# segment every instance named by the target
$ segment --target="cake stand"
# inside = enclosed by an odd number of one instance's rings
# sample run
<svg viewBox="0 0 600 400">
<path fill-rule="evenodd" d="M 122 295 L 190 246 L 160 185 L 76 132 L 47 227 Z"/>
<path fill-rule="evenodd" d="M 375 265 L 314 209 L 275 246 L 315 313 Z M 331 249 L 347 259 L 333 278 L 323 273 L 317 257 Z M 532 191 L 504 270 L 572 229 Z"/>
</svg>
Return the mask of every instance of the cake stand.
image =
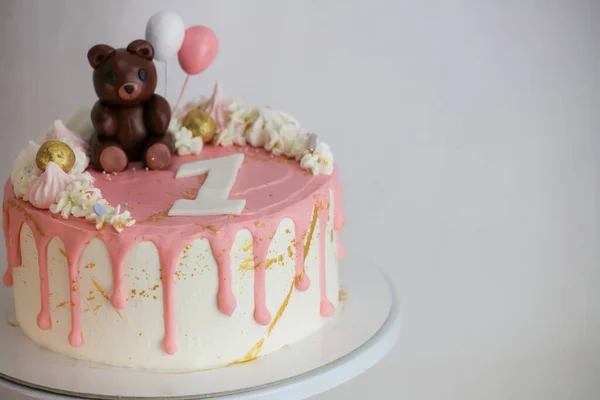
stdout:
<svg viewBox="0 0 600 400">
<path fill-rule="evenodd" d="M 267 400 L 300 400 L 324 392 L 353 378 L 370 368 L 389 352 L 399 337 L 401 322 L 398 300 L 392 282 L 380 269 L 366 261 L 350 255 L 341 263 L 341 303 L 337 312 L 324 328 L 296 344 L 246 364 L 203 371 L 157 372 L 110 367 L 76 360 L 50 352 L 30 342 L 15 324 L 12 291 L 3 287 L 0 291 L 0 400 L 67 400 L 75 398 L 95 399 L 178 400 L 213 399 L 244 400 L 256 399 Z"/>
</svg>

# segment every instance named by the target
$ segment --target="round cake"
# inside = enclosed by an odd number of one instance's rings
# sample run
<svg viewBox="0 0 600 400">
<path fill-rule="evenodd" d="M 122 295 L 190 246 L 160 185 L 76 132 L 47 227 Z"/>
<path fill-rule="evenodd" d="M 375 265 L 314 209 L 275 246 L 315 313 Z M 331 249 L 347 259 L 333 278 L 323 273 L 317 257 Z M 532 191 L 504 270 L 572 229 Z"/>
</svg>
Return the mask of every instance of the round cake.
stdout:
<svg viewBox="0 0 600 400">
<path fill-rule="evenodd" d="M 24 333 L 35 342 L 51 350 L 77 358 L 115 365 L 151 368 L 204 368 L 250 360 L 294 343 L 318 329 L 333 312 L 338 301 L 337 230 L 342 226 L 341 196 L 337 174 L 315 176 L 304 171 L 295 161 L 273 156 L 262 149 L 207 147 L 198 156 L 176 157 L 172 170 L 148 171 L 133 167 L 124 172 L 107 176 L 94 171 L 95 185 L 110 204 L 120 204 L 136 216 L 137 222 L 120 233 L 108 226 L 100 230 L 83 219 L 63 219 L 61 215 L 38 209 L 15 196 L 12 182 L 5 185 L 4 224 L 9 263 L 4 282 L 13 286 L 17 320 Z M 241 154 L 244 158 L 229 198 L 246 200 L 245 210 L 239 215 L 195 216 L 167 216 L 176 200 L 195 198 L 206 176 L 174 179 L 181 162 L 213 159 Z"/>
<path fill-rule="evenodd" d="M 153 61 L 154 49 L 148 41 L 137 40 L 120 50 L 103 44 L 92 47 L 88 55 L 98 100 L 93 108 L 83 108 L 67 123 L 57 120 L 37 141 L 31 141 L 15 160 L 12 173 L 4 188 L 3 225 L 9 265 L 2 282 L 13 289 L 18 326 L 32 341 L 52 351 L 83 360 L 117 366 L 173 370 L 203 369 L 247 362 L 297 342 L 319 329 L 335 312 L 339 297 L 338 260 L 344 253 L 337 236 L 344 223 L 339 175 L 329 147 L 316 134 L 305 131 L 293 117 L 269 107 L 248 105 L 240 99 L 225 99 L 217 82 L 213 95 L 174 107 L 155 92 L 157 77 Z"/>
</svg>

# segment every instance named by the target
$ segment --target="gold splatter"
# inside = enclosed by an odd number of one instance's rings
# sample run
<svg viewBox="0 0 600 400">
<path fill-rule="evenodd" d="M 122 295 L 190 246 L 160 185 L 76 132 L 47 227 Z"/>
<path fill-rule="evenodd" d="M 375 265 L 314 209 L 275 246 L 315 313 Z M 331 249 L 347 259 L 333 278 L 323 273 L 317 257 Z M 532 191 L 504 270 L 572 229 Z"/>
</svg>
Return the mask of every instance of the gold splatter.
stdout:
<svg viewBox="0 0 600 400">
<path fill-rule="evenodd" d="M 160 221 L 168 217 L 168 214 L 170 207 L 165 209 L 151 215 L 144 220 L 142 221 L 138 221 L 138 224 L 151 223 L 155 223 Z"/>
<path fill-rule="evenodd" d="M 217 229 L 214 225 L 205 225 L 204 228 L 209 230 L 215 233 L 220 233 L 221 231 Z"/>
<path fill-rule="evenodd" d="M 348 295 L 346 290 L 342 286 L 339 291 L 339 297 L 338 295 L 339 302 L 345 302 L 347 299 L 347 295 Z"/>
<path fill-rule="evenodd" d="M 341 305 L 340 317 L 344 313 L 347 301 L 348 295 L 347 290 L 343 287 L 341 287 L 339 291 L 338 298 L 338 300 Z"/>
<path fill-rule="evenodd" d="M 267 259 L 265 264 L 265 268 L 268 268 L 273 264 L 278 262 L 283 265 L 284 264 L 283 257 L 284 259 L 283 255 L 280 254 L 279 256 L 275 258 Z"/>
<path fill-rule="evenodd" d="M 252 246 L 252 243 L 248 241 L 246 241 L 242 247 L 243 251 L 249 251 Z"/>
<path fill-rule="evenodd" d="M 304 247 L 304 258 L 306 261 L 306 258 L 310 249 L 310 247 L 313 237 L 316 224 L 318 217 L 318 210 L 317 206 L 313 206 L 313 215 L 310 224 L 307 237 L 306 243 Z"/>
<path fill-rule="evenodd" d="M 67 264 L 70 265 L 70 261 L 68 256 L 65 250 L 63 249 L 59 249 L 59 251 L 65 258 L 67 260 Z"/>
<path fill-rule="evenodd" d="M 64 301 L 60 303 L 56 306 L 57 310 L 59 308 L 63 308 L 67 306 L 68 302 Z"/>
<path fill-rule="evenodd" d="M 295 257 L 294 256 L 294 254 L 292 246 L 291 245 L 287 247 L 288 255 L 291 258 Z"/>
<path fill-rule="evenodd" d="M 108 295 L 96 280 L 93 276 L 92 279 L 91 277 L 92 282 L 100 294 L 108 301 L 110 301 Z M 118 314 L 120 318 L 123 318 L 119 311 L 120 310 L 115 309 L 116 313 Z M 94 310 L 95 311 L 102 305 L 98 304 Z"/>
<path fill-rule="evenodd" d="M 270 335 L 277 323 L 283 315 L 287 307 L 293 291 L 295 283 L 296 282 L 292 281 L 290 288 L 286 297 L 281 305 L 278 310 L 267 330 L 267 335 Z"/>
<path fill-rule="evenodd" d="M 291 234 L 291 230 L 289 228 L 285 230 L 286 235 L 287 234 Z"/>
<path fill-rule="evenodd" d="M 305 261 L 309 252 L 311 243 L 314 235 L 314 232 L 318 216 L 318 208 L 316 204 L 313 208 L 313 213 L 308 232 L 306 242 L 304 248 L 304 261 Z M 306 267 L 305 264 L 303 270 L 300 275 L 296 277 L 296 281 L 300 281 L 303 277 L 306 272 Z"/>
<path fill-rule="evenodd" d="M 85 267 L 85 269 L 91 269 L 95 267 L 95 264 L 93 263 L 89 263 L 91 264 L 87 264 Z"/>
<path fill-rule="evenodd" d="M 260 352 L 264 343 L 264 338 L 258 341 L 253 347 L 244 357 L 229 364 L 227 365 L 229 366 L 239 364 L 247 363 L 253 361 L 258 358 Z"/>
<path fill-rule="evenodd" d="M 242 278 L 244 276 L 246 272 L 251 271 L 253 270 L 255 266 L 252 257 L 247 257 L 247 258 L 243 260 L 240 264 L 240 270 L 242 274 Z"/>
</svg>

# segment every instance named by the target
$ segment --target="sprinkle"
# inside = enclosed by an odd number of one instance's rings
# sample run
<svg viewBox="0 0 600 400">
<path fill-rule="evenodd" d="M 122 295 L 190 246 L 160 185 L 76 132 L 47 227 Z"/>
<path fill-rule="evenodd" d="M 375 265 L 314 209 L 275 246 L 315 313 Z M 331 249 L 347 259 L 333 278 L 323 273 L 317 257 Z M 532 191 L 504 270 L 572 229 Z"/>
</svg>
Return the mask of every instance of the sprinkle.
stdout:
<svg viewBox="0 0 600 400">
<path fill-rule="evenodd" d="M 149 168 L 147 167 L 146 166 L 145 171 L 149 171 Z"/>
<path fill-rule="evenodd" d="M 27 171 L 28 175 L 29 174 L 31 173 L 31 169 L 28 168 Z"/>
<path fill-rule="evenodd" d="M 105 210 L 104 206 L 102 204 L 98 203 L 95 203 L 93 207 L 94 212 L 98 215 L 101 216 L 104 214 Z"/>
<path fill-rule="evenodd" d="M 103 170 L 102 173 L 104 175 L 106 175 L 106 171 Z"/>
<path fill-rule="evenodd" d="M 135 167 L 134 167 L 132 167 L 132 171 L 134 171 L 135 173 L 136 169 Z"/>
<path fill-rule="evenodd" d="M 125 207 L 128 207 L 129 205 L 128 201 L 127 203 L 126 201 L 124 204 Z"/>
</svg>

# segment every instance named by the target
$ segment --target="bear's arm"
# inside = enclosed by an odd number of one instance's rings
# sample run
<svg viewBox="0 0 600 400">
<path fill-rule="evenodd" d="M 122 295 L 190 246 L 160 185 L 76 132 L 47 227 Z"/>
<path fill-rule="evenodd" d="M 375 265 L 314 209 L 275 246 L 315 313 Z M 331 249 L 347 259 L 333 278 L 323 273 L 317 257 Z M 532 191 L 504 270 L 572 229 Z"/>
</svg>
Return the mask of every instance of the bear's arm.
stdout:
<svg viewBox="0 0 600 400">
<path fill-rule="evenodd" d="M 110 137 L 115 136 L 117 129 L 117 121 L 116 117 L 110 108 L 104 105 L 99 101 L 97 101 L 92 109 L 91 113 L 91 117 L 92 123 L 96 132 L 98 136 L 103 136 Z"/>
<path fill-rule="evenodd" d="M 146 128 L 147 128 L 151 135 L 162 135 L 167 132 L 171 116 L 171 108 L 168 102 L 161 96 L 155 94 L 145 105 L 144 116 Z"/>
</svg>

